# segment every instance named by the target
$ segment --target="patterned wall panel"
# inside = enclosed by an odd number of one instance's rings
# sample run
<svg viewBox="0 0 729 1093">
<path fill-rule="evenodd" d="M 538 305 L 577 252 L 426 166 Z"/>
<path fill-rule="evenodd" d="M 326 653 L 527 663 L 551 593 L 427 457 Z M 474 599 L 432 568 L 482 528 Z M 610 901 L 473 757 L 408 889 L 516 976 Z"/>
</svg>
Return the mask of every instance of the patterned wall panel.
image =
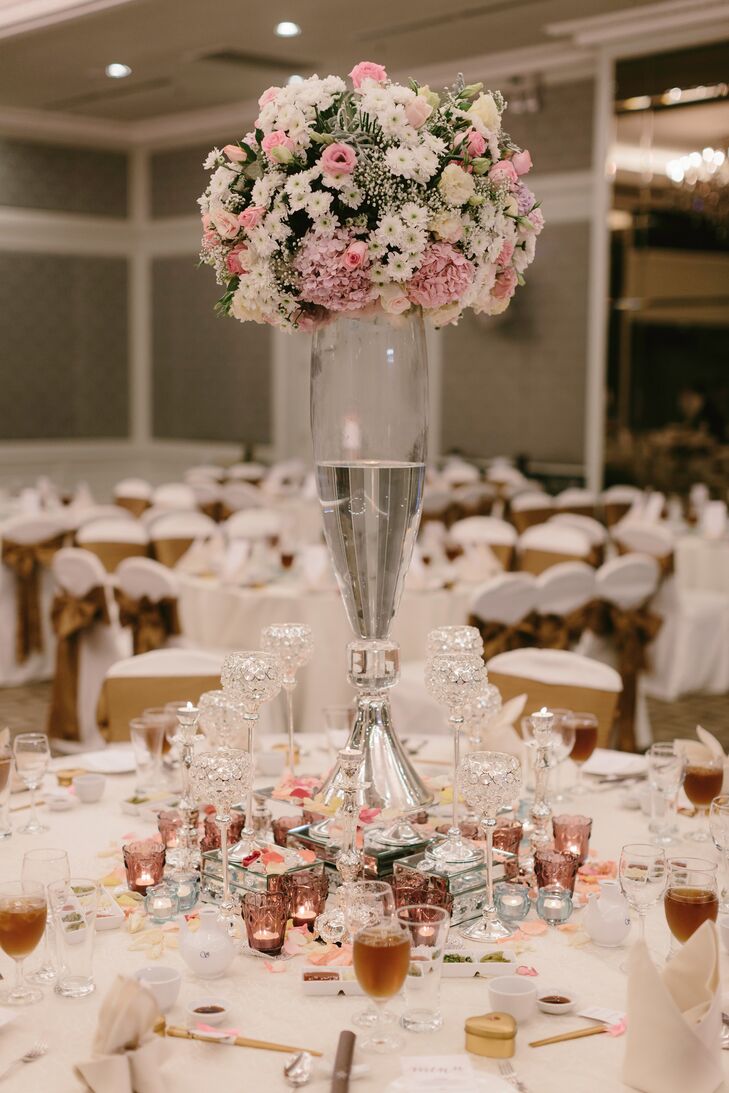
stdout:
<svg viewBox="0 0 729 1093">
<path fill-rule="evenodd" d="M 517 114 L 507 109 L 504 120 L 504 127 L 518 144 L 529 149 L 533 158 L 535 172 L 542 173 L 590 169 L 592 157 L 594 82 L 588 80 L 544 86 L 542 109 L 534 114 Z"/>
<path fill-rule="evenodd" d="M 198 211 L 197 200 L 205 188 L 209 173 L 204 170 L 202 165 L 210 150 L 211 144 L 189 148 L 174 149 L 157 153 L 150 157 L 150 167 L 151 211 L 154 218 L 173 216 L 196 215 Z"/>
<path fill-rule="evenodd" d="M 35 143 L 0 137 L 0 205 L 124 219 L 127 213 L 127 155 L 104 150 Z"/>
<path fill-rule="evenodd" d="M 231 319 L 217 317 L 212 308 L 219 291 L 207 268 L 199 268 L 193 256 L 157 258 L 153 264 L 153 302 L 154 330 L 153 353 L 153 431 L 156 438 L 181 438 L 253 443 L 271 441 L 271 383 L 270 374 L 271 334 L 269 328 L 251 323 L 243 325 Z"/>
<path fill-rule="evenodd" d="M 127 266 L 126 259 L 56 255 L 20 254 L 0 251 L 0 440 L 75 438 L 120 438 L 128 434 L 127 299 Z"/>
<path fill-rule="evenodd" d="M 527 272 L 527 281 L 503 316 L 479 319 L 468 312 L 457 326 L 444 329 L 442 414 L 443 450 L 458 449 L 477 456 L 526 454 L 538 460 L 582 463 L 584 438 L 585 363 L 587 328 L 587 279 L 589 228 L 587 222 L 548 226 L 540 238 L 535 262 Z"/>
</svg>

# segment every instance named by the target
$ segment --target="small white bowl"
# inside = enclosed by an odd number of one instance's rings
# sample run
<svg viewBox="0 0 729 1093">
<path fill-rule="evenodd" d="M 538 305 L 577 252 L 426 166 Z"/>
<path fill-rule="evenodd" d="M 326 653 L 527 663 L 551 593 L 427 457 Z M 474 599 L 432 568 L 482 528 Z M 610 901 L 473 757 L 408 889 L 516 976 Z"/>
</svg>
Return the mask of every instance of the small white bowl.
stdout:
<svg viewBox="0 0 729 1093">
<path fill-rule="evenodd" d="M 180 989 L 181 981 L 181 975 L 176 969 L 166 966 L 145 966 L 134 972 L 134 977 L 150 990 L 156 1000 L 160 1010 L 164 1014 L 168 1012 L 175 1003 Z"/>
<path fill-rule="evenodd" d="M 52 811 L 62 812 L 72 809 L 76 803 L 73 797 L 69 794 L 67 790 L 51 790 L 45 794 L 45 801 L 48 808 Z"/>
<path fill-rule="evenodd" d="M 212 1026 L 217 1026 L 225 1023 L 230 1011 L 229 1004 L 224 999 L 208 996 L 197 998 L 185 1008 L 189 1020 L 192 1024 L 203 1023 Z M 220 1011 L 212 1013 L 198 1013 L 198 1009 L 211 1006 L 220 1007 Z"/>
<path fill-rule="evenodd" d="M 576 1006 L 576 997 L 572 991 L 559 987 L 542 988 L 538 993 L 537 1004 L 539 1009 L 543 1012 L 551 1014 L 560 1014 L 572 1012 Z M 545 1001 L 546 998 L 557 996 L 569 999 L 564 1003 L 558 1003 Z"/>
<path fill-rule="evenodd" d="M 515 975 L 499 977 L 490 980 L 488 985 L 490 1002 L 493 1011 L 509 1013 L 518 1022 L 528 1021 L 536 1012 L 538 989 L 530 978 Z"/>
<path fill-rule="evenodd" d="M 104 775 L 96 773 L 84 773 L 86 774 L 76 775 L 72 780 L 72 784 L 79 799 L 83 803 L 94 803 L 101 799 L 104 792 L 106 781 Z"/>
</svg>

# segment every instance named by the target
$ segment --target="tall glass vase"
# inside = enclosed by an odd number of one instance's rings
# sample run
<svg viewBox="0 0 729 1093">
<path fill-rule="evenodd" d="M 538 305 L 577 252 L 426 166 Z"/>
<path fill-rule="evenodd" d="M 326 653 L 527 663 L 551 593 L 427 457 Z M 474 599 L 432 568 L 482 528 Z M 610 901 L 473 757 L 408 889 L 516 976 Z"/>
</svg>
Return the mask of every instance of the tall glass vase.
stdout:
<svg viewBox="0 0 729 1093">
<path fill-rule="evenodd" d="M 357 638 L 348 647 L 348 677 L 357 690 L 357 715 L 348 746 L 364 753 L 360 774 L 360 803 L 369 807 L 392 808 L 404 813 L 419 809 L 432 799 L 403 750 L 392 722 L 388 693 L 399 677 L 399 647 L 388 638 L 392 621 L 398 608 L 417 533 L 421 513 L 426 457 L 428 393 L 427 359 L 422 315 L 416 310 L 402 316 L 340 317 L 314 333 L 311 369 L 311 418 L 314 455 L 325 536 L 350 624 Z M 336 796 L 337 765 L 323 790 L 326 799 Z"/>
</svg>

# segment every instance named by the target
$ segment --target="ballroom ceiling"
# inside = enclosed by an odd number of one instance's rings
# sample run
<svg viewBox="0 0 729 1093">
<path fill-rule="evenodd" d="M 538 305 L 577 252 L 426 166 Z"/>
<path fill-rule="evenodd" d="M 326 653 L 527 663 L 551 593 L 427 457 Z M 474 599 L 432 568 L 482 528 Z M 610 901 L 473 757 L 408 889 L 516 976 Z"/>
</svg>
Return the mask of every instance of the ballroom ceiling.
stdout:
<svg viewBox="0 0 729 1093">
<path fill-rule="evenodd" d="M 105 7 L 102 2 L 88 6 L 102 10 L 20 33 L 6 27 L 0 37 L 0 107 L 31 108 L 100 118 L 131 120 L 200 109 L 254 98 L 266 85 L 285 82 L 291 74 L 346 72 L 358 59 L 375 59 L 399 74 L 424 65 L 553 42 L 544 29 L 549 23 L 636 8 L 636 0 L 458 0 L 452 5 L 443 0 L 284 0 L 115 0 Z M 289 39 L 275 36 L 274 27 L 280 20 L 296 20 L 302 33 Z M 124 79 L 108 79 L 104 67 L 113 61 L 131 66 L 132 74 Z"/>
</svg>

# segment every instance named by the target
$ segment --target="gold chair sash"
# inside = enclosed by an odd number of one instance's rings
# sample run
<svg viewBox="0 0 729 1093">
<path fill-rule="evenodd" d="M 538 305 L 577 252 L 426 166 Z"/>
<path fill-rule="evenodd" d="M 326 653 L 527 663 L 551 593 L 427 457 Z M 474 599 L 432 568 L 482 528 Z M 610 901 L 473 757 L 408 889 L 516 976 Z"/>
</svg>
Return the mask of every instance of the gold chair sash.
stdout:
<svg viewBox="0 0 729 1093">
<path fill-rule="evenodd" d="M 167 676 L 107 677 L 103 684 L 97 707 L 97 721 L 100 731 L 109 742 L 129 740 L 129 722 L 140 714 L 145 708 L 164 705 L 168 702 L 188 700 L 197 704 L 201 694 L 220 687 L 220 676 L 186 676 Z"/>
<path fill-rule="evenodd" d="M 147 498 L 135 497 L 114 497 L 114 504 L 127 510 L 137 518 L 151 506 L 151 502 Z"/>
<path fill-rule="evenodd" d="M 510 510 L 510 519 L 520 535 L 530 527 L 547 522 L 550 516 L 554 514 L 554 509 L 550 507 L 521 510 Z"/>
<path fill-rule="evenodd" d="M 15 643 L 16 659 L 19 664 L 24 663 L 32 653 L 43 651 L 43 638 L 40 601 L 40 578 L 41 570 L 50 566 L 54 555 L 64 544 L 65 534 L 60 534 L 42 541 L 31 543 L 19 543 L 11 539 L 4 539 L 2 543 L 1 560 L 16 576 L 16 628 Z"/>
<path fill-rule="evenodd" d="M 50 736 L 76 741 L 80 739 L 77 701 L 80 645 L 81 633 L 98 623 L 108 625 L 110 621 L 105 590 L 103 586 L 95 586 L 82 596 L 76 596 L 65 590 L 61 590 L 54 599 L 51 614 L 52 625 L 57 638 L 55 671 L 48 722 L 48 732 Z"/>
<path fill-rule="evenodd" d="M 221 501 L 215 499 L 214 501 L 202 502 L 198 504 L 199 511 L 212 519 L 216 522 L 220 522 L 224 519 L 223 512 L 224 507 Z"/>
<path fill-rule="evenodd" d="M 173 568 L 194 542 L 194 538 L 189 536 L 182 538 L 174 538 L 153 540 L 152 545 L 152 551 L 156 560 L 169 568 Z"/>
<path fill-rule="evenodd" d="M 168 637 L 180 634 L 177 597 L 165 597 L 155 601 L 143 596 L 137 599 L 127 595 L 123 590 L 116 588 L 114 593 L 119 609 L 120 625 L 131 628 L 133 640 L 133 654 L 137 655 L 163 648 Z"/>
<path fill-rule="evenodd" d="M 536 627 L 531 616 L 525 618 L 516 623 L 511 625 L 496 621 L 481 619 L 474 615 L 469 615 L 469 624 L 478 628 L 484 643 L 484 661 L 500 653 L 536 645 L 538 640 Z"/>
<path fill-rule="evenodd" d="M 604 506 L 605 525 L 609 528 L 618 523 L 630 510 L 632 506 L 632 502 L 607 502 Z"/>
<path fill-rule="evenodd" d="M 525 712 L 528 714 L 543 707 L 570 709 L 576 711 L 593 713 L 598 721 L 598 747 L 608 747 L 619 697 L 618 692 L 611 692 L 573 685 L 544 683 L 523 677 L 504 674 L 494 670 L 489 670 L 489 681 L 498 688 L 504 702 L 524 693 L 528 694 Z"/>
<path fill-rule="evenodd" d="M 518 563 L 518 571 L 527 572 L 537 576 L 554 565 L 565 562 L 586 561 L 584 557 L 568 554 L 535 549 L 527 547 L 519 556 Z"/>
<path fill-rule="evenodd" d="M 535 612 L 532 617 L 533 623 L 537 636 L 537 644 L 539 648 L 563 650 L 568 650 L 575 645 L 587 627 L 592 607 L 591 602 L 563 615 L 552 613 L 540 614 Z"/>
<path fill-rule="evenodd" d="M 121 562 L 128 558 L 135 557 L 148 557 L 148 549 L 146 545 L 126 542 L 103 542 L 86 542 L 79 544 L 84 549 L 88 550 L 99 558 L 107 572 L 114 573 Z"/>
</svg>

